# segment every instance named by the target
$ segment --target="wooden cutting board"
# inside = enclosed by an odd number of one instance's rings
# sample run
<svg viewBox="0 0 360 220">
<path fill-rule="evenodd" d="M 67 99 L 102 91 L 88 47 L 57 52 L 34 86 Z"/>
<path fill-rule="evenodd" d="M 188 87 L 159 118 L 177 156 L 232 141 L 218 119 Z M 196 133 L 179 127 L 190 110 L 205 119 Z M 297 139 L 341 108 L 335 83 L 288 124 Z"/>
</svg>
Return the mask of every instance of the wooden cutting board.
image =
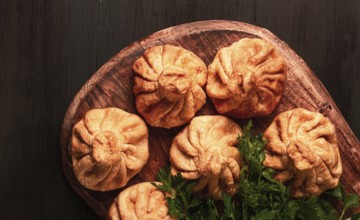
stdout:
<svg viewBox="0 0 360 220">
<path fill-rule="evenodd" d="M 137 58 L 141 56 L 144 50 L 155 45 L 169 44 L 180 46 L 197 54 L 208 66 L 220 48 L 228 46 L 242 38 L 248 37 L 253 38 L 261 38 L 270 42 L 274 45 L 284 58 L 289 68 L 288 78 L 282 99 L 274 112 L 268 117 L 253 119 L 255 130 L 262 133 L 276 115 L 281 112 L 298 107 L 320 112 L 329 117 L 336 127 L 343 166 L 343 174 L 340 180 L 348 192 L 360 194 L 360 143 L 346 122 L 326 89 L 306 64 L 287 44 L 265 29 L 241 22 L 217 20 L 211 20 L 185 24 L 168 28 L 153 34 L 126 47 L 100 68 L 83 86 L 71 103 L 66 113 L 62 127 L 60 148 L 62 159 L 62 165 L 66 178 L 75 191 L 84 199 L 101 218 L 105 219 L 108 208 L 115 197 L 122 189 L 106 192 L 98 192 L 86 189 L 79 184 L 72 170 L 69 142 L 73 125 L 81 119 L 87 111 L 94 108 L 117 107 L 132 113 L 137 113 L 134 102 L 134 96 L 132 91 L 133 79 L 132 65 Z M 169 130 L 149 127 L 149 142 L 150 156 L 147 164 L 140 173 L 131 180 L 126 187 L 139 182 L 155 180 L 156 174 L 160 168 L 168 164 L 168 153 L 173 137 L 184 127 L 174 128 Z M 209 99 L 204 107 L 196 115 L 217 114 Z M 246 124 L 247 120 L 237 120 L 242 125 Z"/>
</svg>

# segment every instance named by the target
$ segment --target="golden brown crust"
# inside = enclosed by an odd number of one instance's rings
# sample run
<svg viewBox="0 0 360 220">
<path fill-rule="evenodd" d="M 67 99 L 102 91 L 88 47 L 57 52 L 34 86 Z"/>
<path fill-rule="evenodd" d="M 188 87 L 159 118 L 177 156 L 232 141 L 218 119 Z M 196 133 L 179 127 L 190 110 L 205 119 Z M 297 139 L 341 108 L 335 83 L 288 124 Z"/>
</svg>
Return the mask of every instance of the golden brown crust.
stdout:
<svg viewBox="0 0 360 220">
<path fill-rule="evenodd" d="M 287 72 L 286 66 L 284 60 L 270 43 L 260 39 L 254 39 L 244 38 L 228 47 L 222 48 L 217 54 L 212 63 L 208 68 L 208 82 L 206 88 L 206 93 L 211 99 L 214 105 L 219 113 L 243 119 L 253 117 L 259 117 L 268 115 L 273 111 L 280 100 L 282 94 Z"/>
<path fill-rule="evenodd" d="M 173 220 L 168 214 L 168 209 L 164 193 L 158 190 L 149 182 L 143 182 L 129 187 L 121 192 L 115 199 L 108 212 L 108 219 L 111 220 Z"/>
<path fill-rule="evenodd" d="M 314 195 L 318 195 L 322 192 L 337 185 L 342 172 L 342 166 L 337 143 L 335 128 L 328 118 L 319 113 L 306 110 L 307 109 L 298 108 L 281 113 L 277 116 L 265 132 L 263 137 L 269 141 L 266 147 L 266 158 L 263 164 L 278 171 L 274 178 L 282 182 L 290 182 L 293 197 L 308 197 Z"/>
<path fill-rule="evenodd" d="M 94 109 L 87 112 L 84 118 L 77 123 L 73 128 L 71 143 L 71 150 L 73 170 L 80 184 L 89 189 L 103 191 L 113 190 L 124 186 L 130 179 L 139 172 L 146 163 L 149 156 L 148 147 L 148 131 L 146 125 L 142 119 L 135 114 L 131 114 L 120 109 L 114 108 L 108 108 L 104 109 Z"/>
<path fill-rule="evenodd" d="M 135 103 L 138 111 L 151 126 L 169 128 L 183 125 L 193 118 L 196 112 L 205 104 L 206 96 L 202 88 L 206 84 L 207 76 L 207 68 L 203 61 L 192 52 L 179 47 L 167 45 L 155 46 L 148 49 L 144 52 L 143 56 L 136 60 L 133 66 L 133 70 L 135 74 L 133 91 L 136 97 Z"/>
<path fill-rule="evenodd" d="M 224 116 L 216 115 L 218 116 L 198 116 L 192 119 L 189 125 L 174 138 L 170 151 L 171 172 L 174 176 L 179 171 L 185 179 L 195 179 L 199 180 L 199 184 L 193 188 L 196 191 L 202 191 L 206 190 L 209 195 L 216 199 L 220 199 L 223 192 L 233 195 L 236 191 L 236 186 L 239 180 L 241 157 L 240 153 L 235 147 L 238 135 L 241 135 L 241 128 L 235 122 Z"/>
</svg>

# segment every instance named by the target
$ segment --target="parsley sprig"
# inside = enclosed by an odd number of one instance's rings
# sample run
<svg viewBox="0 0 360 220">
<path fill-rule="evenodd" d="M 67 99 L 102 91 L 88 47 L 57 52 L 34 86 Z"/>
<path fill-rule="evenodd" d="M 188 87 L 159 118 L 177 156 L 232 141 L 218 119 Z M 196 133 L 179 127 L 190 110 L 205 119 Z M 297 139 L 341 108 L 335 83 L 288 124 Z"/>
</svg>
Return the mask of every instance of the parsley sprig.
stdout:
<svg viewBox="0 0 360 220">
<path fill-rule="evenodd" d="M 219 219 L 224 220 L 235 220 L 237 216 L 234 215 L 235 211 L 235 207 L 233 201 L 231 197 L 227 195 L 223 195 L 224 207 L 224 212 L 220 215 L 213 199 L 203 199 L 193 193 L 191 189 L 198 182 L 194 181 L 186 181 L 179 172 L 176 176 L 171 176 L 169 167 L 163 167 L 158 173 L 157 178 L 162 184 L 151 183 L 160 190 L 167 193 L 169 195 L 166 199 L 167 204 L 169 209 L 168 211 L 170 216 L 179 220 L 215 220 Z"/>
<path fill-rule="evenodd" d="M 290 197 L 288 191 L 285 186 L 281 183 L 272 179 L 275 172 L 271 169 L 263 166 L 263 162 L 265 159 L 265 154 L 264 150 L 266 143 L 262 138 L 262 134 L 256 135 L 252 135 L 251 130 L 252 124 L 251 121 L 244 127 L 242 136 L 238 136 L 238 149 L 241 153 L 244 159 L 245 163 L 241 170 L 238 196 L 241 202 L 241 213 L 242 219 L 253 219 L 253 218 L 261 220 L 270 219 L 294 219 L 297 212 L 298 207 L 296 203 L 290 201 Z M 285 211 L 286 215 L 282 213 Z"/>
<path fill-rule="evenodd" d="M 169 215 L 180 220 L 203 219 L 198 217 L 198 212 L 202 211 L 204 205 L 202 200 L 192 194 L 191 187 L 197 182 L 191 181 L 185 181 L 180 173 L 174 176 L 171 176 L 169 167 L 165 167 L 158 172 L 157 178 L 162 184 L 151 183 L 155 186 L 160 190 L 169 194 L 170 196 L 166 198 L 167 203 L 169 208 Z"/>
<path fill-rule="evenodd" d="M 322 220 L 343 219 L 346 210 L 359 207 L 359 196 L 346 194 L 341 184 L 337 187 L 324 193 L 340 200 L 343 205 L 343 211 L 339 214 L 336 210 L 329 202 L 321 197 L 312 197 L 308 199 L 294 199 L 290 197 L 289 189 L 283 184 L 272 179 L 275 171 L 269 168 L 264 167 L 265 154 L 264 150 L 266 143 L 261 134 L 255 136 L 251 132 L 252 124 L 251 121 L 244 127 L 242 136 L 238 136 L 238 149 L 242 155 L 245 162 L 241 169 L 238 193 L 233 197 L 226 194 L 222 194 L 222 200 L 216 202 L 210 198 L 204 199 L 195 194 L 191 189 L 196 183 L 196 181 L 188 181 L 183 178 L 179 172 L 176 176 L 171 176 L 169 166 L 160 170 L 157 177 L 162 184 L 160 185 L 153 183 L 158 189 L 165 192 L 169 195 L 166 199 L 169 210 L 169 215 L 174 218 L 181 220 L 234 220 L 238 219 L 249 220 L 308 220 L 317 219 Z M 352 216 L 351 220 L 360 220 L 360 214 L 356 214 Z"/>
<path fill-rule="evenodd" d="M 359 196 L 355 194 L 346 194 L 346 193 L 342 185 L 340 183 L 336 188 L 326 191 L 325 194 L 329 194 L 341 201 L 342 205 L 343 205 L 343 209 L 342 211 L 339 219 L 343 219 L 344 213 L 345 215 L 346 210 L 359 207 Z M 354 220 L 360 220 L 360 213 L 356 213 L 358 214 L 353 215 L 351 219 Z"/>
</svg>

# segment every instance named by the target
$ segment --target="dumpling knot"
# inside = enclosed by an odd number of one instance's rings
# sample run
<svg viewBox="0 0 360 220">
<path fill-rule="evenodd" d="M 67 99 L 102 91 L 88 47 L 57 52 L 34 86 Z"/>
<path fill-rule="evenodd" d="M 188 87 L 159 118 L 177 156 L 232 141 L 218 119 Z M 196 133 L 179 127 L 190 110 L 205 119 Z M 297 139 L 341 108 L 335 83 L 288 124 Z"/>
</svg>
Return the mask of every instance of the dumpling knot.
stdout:
<svg viewBox="0 0 360 220">
<path fill-rule="evenodd" d="M 208 150 L 203 153 L 199 153 L 199 159 L 197 163 L 198 165 L 198 172 L 202 175 L 210 178 L 216 176 L 214 177 L 219 176 L 223 169 L 226 165 L 228 160 L 226 155 L 222 155 L 220 147 L 208 147 Z"/>
<path fill-rule="evenodd" d="M 174 72 L 164 72 L 160 75 L 159 80 L 160 89 L 163 96 L 172 101 L 176 101 L 182 98 L 188 91 L 191 85 L 192 81 L 192 79 L 188 77 L 188 74 L 184 73 L 180 72 L 182 71 L 177 72 L 173 71 Z"/>
<path fill-rule="evenodd" d="M 300 141 L 295 141 L 297 142 L 289 144 L 287 149 L 287 153 L 292 162 L 293 165 L 296 170 L 302 171 L 306 170 L 313 169 L 314 166 L 316 161 L 316 157 L 314 153 L 310 148 L 310 147 Z"/>
<path fill-rule="evenodd" d="M 94 136 L 92 143 L 92 155 L 93 157 L 98 163 L 111 164 L 120 160 L 121 159 L 120 148 L 118 142 L 118 140 L 112 131 L 105 131 L 99 133 Z"/>
<path fill-rule="evenodd" d="M 238 94 L 237 98 L 238 97 L 242 96 L 240 95 L 246 93 L 252 89 L 255 85 L 253 78 L 253 73 L 250 69 L 246 68 L 239 68 L 239 69 L 233 72 L 227 82 L 227 85 L 230 91 L 235 94 Z"/>
</svg>

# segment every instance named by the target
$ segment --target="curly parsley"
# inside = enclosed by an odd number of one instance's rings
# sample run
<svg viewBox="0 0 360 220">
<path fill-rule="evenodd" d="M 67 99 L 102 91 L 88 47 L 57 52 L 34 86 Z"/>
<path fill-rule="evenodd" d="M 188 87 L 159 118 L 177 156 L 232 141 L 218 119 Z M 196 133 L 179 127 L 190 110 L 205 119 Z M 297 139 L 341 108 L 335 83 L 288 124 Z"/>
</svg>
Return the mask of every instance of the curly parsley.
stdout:
<svg viewBox="0 0 360 220">
<path fill-rule="evenodd" d="M 218 207 L 215 203 L 215 201 L 209 198 L 205 200 L 193 193 L 191 189 L 196 183 L 196 181 L 188 181 L 183 178 L 179 172 L 176 176 L 171 176 L 169 166 L 160 170 L 157 178 L 163 185 L 152 184 L 160 190 L 172 195 L 166 198 L 170 216 L 180 220 L 201 220 L 205 219 L 214 220 L 234 220 L 238 219 L 249 220 L 310 220 L 314 219 L 325 220 L 337 219 L 342 220 L 347 209 L 355 208 L 359 206 L 359 195 L 347 195 L 341 185 L 324 193 L 332 196 L 340 200 L 343 205 L 342 213 L 338 213 L 334 207 L 326 200 L 321 197 L 312 197 L 308 199 L 294 199 L 290 197 L 289 191 L 284 184 L 272 179 L 275 171 L 269 168 L 264 167 L 265 154 L 264 149 L 267 142 L 262 139 L 262 135 L 253 135 L 251 132 L 252 123 L 250 122 L 244 128 L 243 135 L 238 137 L 238 149 L 244 158 L 245 164 L 241 167 L 240 180 L 238 187 L 238 193 L 233 197 L 224 193 Z M 351 220 L 356 220 L 360 219 L 360 214 L 356 214 L 352 216 Z"/>
</svg>

